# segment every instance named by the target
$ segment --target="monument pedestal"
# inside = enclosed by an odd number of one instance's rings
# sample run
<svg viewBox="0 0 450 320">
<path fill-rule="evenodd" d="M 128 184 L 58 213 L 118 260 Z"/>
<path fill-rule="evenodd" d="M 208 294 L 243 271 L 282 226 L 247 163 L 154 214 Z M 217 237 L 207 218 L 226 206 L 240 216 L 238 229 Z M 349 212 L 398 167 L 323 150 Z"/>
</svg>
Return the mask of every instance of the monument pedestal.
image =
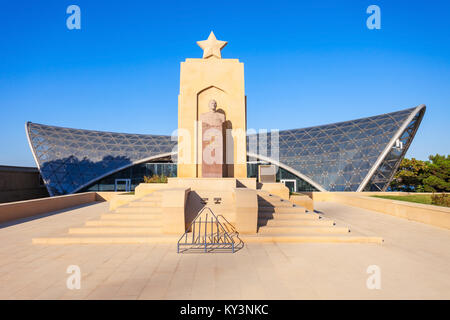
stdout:
<svg viewBox="0 0 450 320">
<path fill-rule="evenodd" d="M 210 208 L 216 216 L 220 217 L 221 222 L 229 224 L 239 232 L 250 234 L 256 232 L 258 220 L 258 206 L 256 186 L 256 178 L 250 178 L 240 179 L 232 178 L 168 178 L 168 183 L 162 184 L 142 183 L 136 188 L 135 195 L 139 199 L 155 192 L 161 194 L 162 224 L 162 229 L 163 233 L 172 234 L 182 234 L 201 209 L 206 206 Z"/>
<path fill-rule="evenodd" d="M 180 74 L 180 90 L 178 104 L 178 178 L 191 178 L 202 177 L 202 127 L 199 123 L 201 115 L 209 111 L 208 104 L 213 98 L 217 103 L 217 112 L 223 114 L 225 119 L 224 130 L 229 130 L 229 134 L 224 135 L 225 159 L 225 168 L 222 172 L 225 177 L 247 178 L 246 150 L 246 100 L 244 82 L 244 65 L 237 59 L 222 59 L 220 54 L 206 54 L 203 59 L 188 59 L 181 63 Z"/>
<path fill-rule="evenodd" d="M 225 46 L 227 42 L 217 40 L 212 32 L 207 40 L 198 42 L 204 53 L 202 59 L 188 59 L 180 65 L 180 90 L 178 104 L 178 147 L 177 178 L 168 178 L 167 190 L 178 189 L 178 204 L 182 203 L 183 193 L 179 190 L 189 190 L 185 207 L 185 225 L 189 224 L 202 207 L 209 206 L 216 215 L 224 218 L 238 229 L 242 228 L 246 232 L 256 232 L 258 212 L 256 189 L 256 179 L 247 179 L 246 114 L 246 100 L 244 82 L 244 65 L 236 59 L 222 59 L 220 50 Z M 175 209 L 171 216 L 180 218 L 179 209 Z M 236 218 L 237 212 L 246 216 L 245 220 Z"/>
</svg>

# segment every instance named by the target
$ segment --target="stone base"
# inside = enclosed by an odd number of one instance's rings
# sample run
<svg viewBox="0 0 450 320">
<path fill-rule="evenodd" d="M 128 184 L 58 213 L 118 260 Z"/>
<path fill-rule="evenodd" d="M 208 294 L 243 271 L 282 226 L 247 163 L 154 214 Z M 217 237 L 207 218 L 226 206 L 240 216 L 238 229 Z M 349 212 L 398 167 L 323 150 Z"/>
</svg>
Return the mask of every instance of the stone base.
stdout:
<svg viewBox="0 0 450 320">
<path fill-rule="evenodd" d="M 279 183 L 263 183 L 261 189 L 261 190 L 266 191 L 272 194 L 274 194 L 282 198 L 282 199 L 289 200 L 289 188 L 287 188 L 283 183 L 277 182 Z"/>
<path fill-rule="evenodd" d="M 129 201 L 135 200 L 149 195 L 155 192 L 161 192 L 163 201 L 161 205 L 164 215 L 163 227 L 162 229 L 164 233 L 178 233 L 182 230 L 181 235 L 184 231 L 183 226 L 188 227 L 201 209 L 205 206 L 210 207 L 216 216 L 221 217 L 221 222 L 228 223 L 231 227 L 236 228 L 238 232 L 249 233 L 256 233 L 258 220 L 258 206 L 256 190 L 256 178 L 250 178 L 241 179 L 231 178 L 168 178 L 168 183 L 162 184 L 142 183 L 136 188 L 134 197 L 129 196 Z"/>
<path fill-rule="evenodd" d="M 258 207 L 256 189 L 256 179 L 252 178 L 241 179 L 231 178 L 168 178 L 168 187 L 173 188 L 190 188 L 191 192 L 190 191 L 186 205 L 186 224 L 190 224 L 200 210 L 205 206 L 209 207 L 217 217 L 220 217 L 222 223 L 226 223 L 235 228 L 238 232 L 255 234 L 257 232 L 258 212 Z"/>
<path fill-rule="evenodd" d="M 295 194 L 290 196 L 289 200 L 295 204 L 306 208 L 309 211 L 314 211 L 314 203 L 312 199 L 309 196 L 305 195 L 301 195 Z"/>
</svg>

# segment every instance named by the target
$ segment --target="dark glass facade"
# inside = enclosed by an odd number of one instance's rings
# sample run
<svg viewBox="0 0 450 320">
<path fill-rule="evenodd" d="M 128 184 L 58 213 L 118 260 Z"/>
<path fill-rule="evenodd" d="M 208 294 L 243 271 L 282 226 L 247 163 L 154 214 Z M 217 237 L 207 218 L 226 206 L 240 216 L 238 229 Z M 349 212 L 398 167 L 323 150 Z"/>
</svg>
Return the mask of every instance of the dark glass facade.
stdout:
<svg viewBox="0 0 450 320">
<path fill-rule="evenodd" d="M 386 190 L 399 164 L 410 145 L 424 115 L 425 106 L 418 107 L 381 115 L 338 123 L 301 129 L 283 130 L 278 132 L 278 157 L 274 157 L 271 148 L 271 133 L 267 133 L 267 141 L 263 134 L 249 135 L 247 146 L 250 163 L 254 160 L 272 163 L 279 167 L 277 179 L 281 181 L 286 180 L 290 187 L 295 186 L 296 191 L 347 191 Z M 59 195 L 88 190 L 110 189 L 116 179 L 131 179 L 132 188 L 142 181 L 144 175 L 151 175 L 152 170 L 169 170 L 173 174 L 176 170 L 176 157 L 176 142 L 169 136 L 115 133 L 57 127 L 28 122 L 26 128 L 28 139 L 37 164 L 50 195 Z M 255 164 L 249 163 L 248 177 L 256 176 Z M 158 169 L 154 162 L 163 162 Z M 258 144 L 253 147 L 254 140 Z"/>
<path fill-rule="evenodd" d="M 116 191 L 116 179 L 129 179 L 131 183 L 131 191 L 134 191 L 135 187 L 144 181 L 144 176 L 150 177 L 154 175 L 163 175 L 167 177 L 177 177 L 177 165 L 173 163 L 140 163 L 127 168 L 110 175 L 80 190 L 80 192 L 97 191 Z"/>
<path fill-rule="evenodd" d="M 277 173 L 276 176 L 276 182 L 284 182 L 289 188 L 291 192 L 306 192 L 319 191 L 318 189 L 303 179 L 285 169 L 276 166 Z M 270 162 L 256 161 L 252 162 L 247 162 L 247 176 L 250 178 L 258 178 L 258 164 L 270 164 Z"/>
</svg>

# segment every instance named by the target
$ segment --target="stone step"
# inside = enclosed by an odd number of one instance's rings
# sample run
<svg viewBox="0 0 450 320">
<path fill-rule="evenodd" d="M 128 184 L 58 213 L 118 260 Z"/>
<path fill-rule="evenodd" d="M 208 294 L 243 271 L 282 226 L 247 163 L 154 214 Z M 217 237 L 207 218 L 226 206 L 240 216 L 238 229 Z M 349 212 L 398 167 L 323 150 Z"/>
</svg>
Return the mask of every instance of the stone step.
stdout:
<svg viewBox="0 0 450 320">
<path fill-rule="evenodd" d="M 162 193 L 161 193 L 157 195 L 154 195 L 146 196 L 139 198 L 138 198 L 134 201 L 161 201 L 162 199 Z"/>
<path fill-rule="evenodd" d="M 116 213 L 138 213 L 136 214 L 145 213 L 158 213 L 162 212 L 162 208 L 158 207 L 130 207 L 126 206 L 124 207 L 120 207 L 115 210 Z"/>
<path fill-rule="evenodd" d="M 261 243 L 274 242 L 303 243 L 366 243 L 383 244 L 383 238 L 379 237 L 358 236 L 342 235 L 314 235 L 292 234 L 263 234 L 259 235 L 239 235 L 240 239 L 245 243 Z"/>
<path fill-rule="evenodd" d="M 270 202 L 263 201 L 259 201 L 258 204 L 259 207 L 292 207 L 295 205 L 289 202 L 279 202 L 275 201 L 268 203 Z"/>
<path fill-rule="evenodd" d="M 286 227 L 293 226 L 334 226 L 334 221 L 330 220 L 326 220 L 322 219 L 314 220 L 299 219 L 293 220 L 285 219 L 287 220 L 273 219 L 259 219 L 258 221 L 258 225 L 261 226 L 282 226 Z"/>
<path fill-rule="evenodd" d="M 77 235 L 84 234 L 94 235 L 115 234 L 139 235 L 148 235 L 161 234 L 161 228 L 157 227 L 84 227 L 80 228 L 70 228 L 68 233 L 71 234 L 79 234 Z"/>
<path fill-rule="evenodd" d="M 258 218 L 261 219 L 284 219 L 282 220 L 289 219 L 312 219 L 310 220 L 320 219 L 320 216 L 314 213 L 306 213 L 302 212 L 298 213 L 279 213 L 263 212 L 259 212 L 258 214 Z"/>
<path fill-rule="evenodd" d="M 257 196 L 258 202 L 267 202 L 271 203 L 272 202 L 290 202 L 286 200 L 276 196 L 270 196 L 272 197 L 264 196 Z"/>
<path fill-rule="evenodd" d="M 258 210 L 259 212 L 263 212 L 263 213 L 267 212 L 284 213 L 305 213 L 306 211 L 307 210 L 303 207 L 298 206 L 294 207 L 259 207 Z"/>
<path fill-rule="evenodd" d="M 165 235 L 153 235 L 150 237 L 122 236 L 112 237 L 114 236 L 96 237 L 89 237 L 71 236 L 65 237 L 43 238 L 36 238 L 32 239 L 32 244 L 55 245 L 61 245 L 84 244 L 151 244 L 156 243 L 173 244 L 175 251 L 177 242 L 179 240 L 179 236 L 169 235 Z"/>
<path fill-rule="evenodd" d="M 285 201 L 288 199 L 284 199 L 276 195 L 268 193 L 262 193 L 258 192 L 257 194 L 258 198 L 260 198 L 268 200 L 281 200 Z"/>
<path fill-rule="evenodd" d="M 95 227 L 161 227 L 161 222 L 158 218 L 154 220 L 95 220 L 87 221 L 84 226 Z"/>
<path fill-rule="evenodd" d="M 152 192 L 144 196 L 143 198 L 152 197 L 160 197 L 164 194 L 163 193 L 162 191 L 155 191 L 153 192 Z"/>
<path fill-rule="evenodd" d="M 162 234 L 144 237 L 128 236 L 124 235 L 118 236 L 113 236 L 95 237 L 89 236 L 85 237 L 81 236 L 73 236 L 46 238 L 33 238 L 31 243 L 39 245 L 62 245 L 85 244 L 152 244 L 157 243 L 172 244 L 175 251 L 179 236 Z M 380 237 L 376 237 L 343 235 L 315 235 L 293 234 L 265 234 L 263 235 L 239 235 L 240 239 L 245 243 L 272 243 L 276 242 L 301 243 L 365 243 L 382 244 L 384 240 Z"/>
<path fill-rule="evenodd" d="M 129 203 L 128 206 L 131 207 L 156 207 L 160 208 L 161 206 L 161 201 L 158 201 L 155 200 L 151 201 L 134 201 Z"/>
<path fill-rule="evenodd" d="M 258 231 L 259 234 L 268 234 L 266 233 L 275 234 L 287 234 L 285 233 L 292 234 L 346 234 L 350 232 L 348 228 L 344 227 L 334 227 L 300 226 L 292 226 L 288 227 L 280 226 L 261 226 Z"/>
<path fill-rule="evenodd" d="M 100 219 L 111 220 L 158 220 L 162 218 L 162 213 L 131 213 L 127 214 L 117 213 L 111 213 L 107 214 L 102 214 Z"/>
<path fill-rule="evenodd" d="M 260 190 L 258 190 L 257 193 L 258 196 L 266 196 L 279 197 L 275 195 L 270 193 L 271 192 Z"/>
</svg>

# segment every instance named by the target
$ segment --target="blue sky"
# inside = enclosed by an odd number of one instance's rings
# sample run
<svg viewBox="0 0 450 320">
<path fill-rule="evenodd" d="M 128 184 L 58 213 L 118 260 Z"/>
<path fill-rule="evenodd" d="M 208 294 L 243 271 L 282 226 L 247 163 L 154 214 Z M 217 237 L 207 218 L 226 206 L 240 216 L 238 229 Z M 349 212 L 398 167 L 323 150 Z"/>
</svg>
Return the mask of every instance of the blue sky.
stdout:
<svg viewBox="0 0 450 320">
<path fill-rule="evenodd" d="M 287 129 L 298 128 L 354 119 L 409 108 L 423 103 L 427 105 L 425 117 L 407 156 L 425 160 L 430 153 L 450 154 L 449 126 L 450 122 L 450 36 L 449 1 L 273 1 L 152 1 L 18 0 L 12 1 L 0 0 L 0 164 L 35 166 L 26 138 L 24 127 L 26 121 L 69 127 L 131 133 L 170 134 L 177 126 L 177 97 L 179 89 L 179 63 L 187 58 L 202 57 L 202 51 L 195 42 L 206 39 L 212 29 L 218 39 L 230 42 L 222 51 L 222 58 L 239 58 L 245 65 L 245 82 L 248 99 L 248 128 Z M 66 7 L 76 3 L 81 9 L 81 30 L 68 30 L 66 26 Z M 366 26 L 366 8 L 373 3 L 381 8 L 381 30 L 369 30 Z"/>
</svg>

